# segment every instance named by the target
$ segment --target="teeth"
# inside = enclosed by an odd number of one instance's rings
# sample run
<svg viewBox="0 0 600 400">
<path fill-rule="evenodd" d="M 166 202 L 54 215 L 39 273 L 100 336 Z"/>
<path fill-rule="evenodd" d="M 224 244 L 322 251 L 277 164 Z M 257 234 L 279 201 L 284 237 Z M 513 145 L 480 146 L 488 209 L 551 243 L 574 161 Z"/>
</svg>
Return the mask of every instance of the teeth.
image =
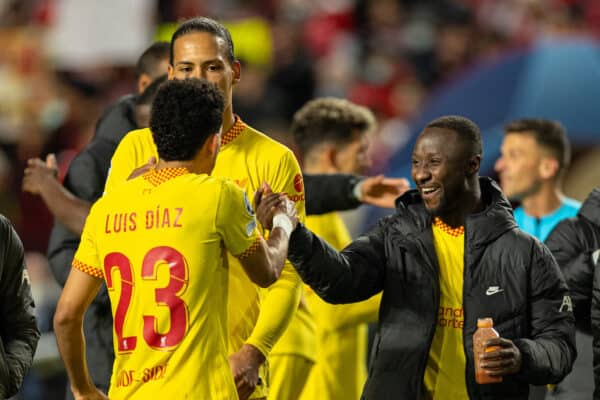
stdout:
<svg viewBox="0 0 600 400">
<path fill-rule="evenodd" d="M 423 193 L 428 194 L 433 192 L 437 189 L 435 188 L 424 188 L 422 189 Z"/>
</svg>

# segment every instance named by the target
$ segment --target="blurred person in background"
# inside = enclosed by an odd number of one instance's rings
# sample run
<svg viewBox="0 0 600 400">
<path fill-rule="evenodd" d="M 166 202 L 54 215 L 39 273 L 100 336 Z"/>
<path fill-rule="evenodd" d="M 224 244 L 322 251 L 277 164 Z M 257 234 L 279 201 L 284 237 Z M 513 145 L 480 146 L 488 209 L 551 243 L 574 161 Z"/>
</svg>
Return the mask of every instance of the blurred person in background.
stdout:
<svg viewBox="0 0 600 400">
<path fill-rule="evenodd" d="M 169 43 L 158 42 L 151 45 L 140 57 L 136 66 L 137 84 L 138 93 L 124 96 L 108 109 L 97 123 L 95 136 L 92 141 L 71 163 L 62 186 L 57 179 L 57 166 L 53 155 L 49 155 L 45 162 L 39 159 L 29 160 L 23 183 L 23 190 L 35 194 L 40 195 L 55 217 L 55 222 L 48 247 L 48 256 L 52 272 L 59 285 L 64 286 L 71 267 L 71 262 L 80 241 L 80 235 L 91 206 L 102 194 L 112 155 L 122 137 L 130 130 L 145 126 L 138 123 L 148 123 L 148 116 L 143 115 L 157 90 L 159 85 L 151 83 L 166 73 L 169 54 Z M 107 391 L 114 358 L 112 343 L 112 320 L 108 295 L 103 288 L 85 315 L 84 330 L 87 340 L 86 354 L 90 363 L 93 382 L 102 390 Z M 72 398 L 71 392 L 67 389 L 67 400 Z"/>
<path fill-rule="evenodd" d="M 501 148 L 501 155 L 495 165 L 503 191 L 510 200 L 519 202 L 520 206 L 514 209 L 515 220 L 521 229 L 542 241 L 544 241 L 553 228 L 563 219 L 575 216 L 581 204 L 576 200 L 565 197 L 562 191 L 562 180 L 569 165 L 571 156 L 570 145 L 563 126 L 555 121 L 539 119 L 521 119 L 508 123 L 504 129 L 505 133 Z"/>
<path fill-rule="evenodd" d="M 561 220 L 547 238 L 545 243 L 552 253 L 562 270 L 570 290 L 576 322 L 579 331 L 586 333 L 583 342 L 579 343 L 584 333 L 577 336 L 577 344 L 578 356 L 573 371 L 564 381 L 548 394 L 546 398 L 570 400 L 600 399 L 600 271 L 599 267 L 600 249 L 600 186 L 592 191 L 584 202 L 575 217 Z M 593 341 L 589 339 L 590 332 L 593 337 Z"/>
<path fill-rule="evenodd" d="M 340 399 L 357 400 L 366 379 L 367 323 L 376 321 L 381 297 L 375 296 L 364 302 L 346 305 L 334 305 L 326 303 L 307 287 L 305 297 L 314 319 L 317 345 L 309 353 L 315 363 L 310 372 L 303 388 L 294 378 L 291 385 L 285 369 L 276 367 L 274 356 L 279 353 L 303 355 L 293 348 L 294 340 L 285 340 L 295 333 L 289 328 L 273 350 L 273 387 L 281 386 L 274 399 Z M 361 174 L 369 169 L 371 162 L 368 152 L 369 136 L 375 128 L 375 117 L 370 110 L 343 99 L 331 98 L 318 98 L 307 103 L 296 113 L 290 130 L 301 152 L 303 161 L 303 173 L 330 174 L 338 173 Z M 351 237 L 339 213 L 332 212 L 318 216 L 308 216 L 305 225 L 339 251 L 351 242 Z M 290 386 L 298 386 L 302 393 L 290 393 Z"/>
<path fill-rule="evenodd" d="M 1 341 L 0 374 L 0 398 L 5 399 L 17 393 L 27 372 L 31 365 L 40 335 L 35 316 L 34 306 L 29 279 L 25 269 L 23 245 L 12 225 L 4 216 L 0 214 L 0 293 L 1 299 L 0 306 L 1 320 L 0 337 Z"/>
<path fill-rule="evenodd" d="M 501 155 L 495 165 L 503 191 L 509 199 L 521 203 L 514 211 L 514 216 L 519 228 L 543 242 L 554 228 L 561 220 L 575 216 L 581 204 L 577 201 L 566 197 L 562 191 L 562 180 L 570 163 L 571 154 L 570 145 L 564 128 L 559 122 L 543 119 L 520 119 L 508 123 L 504 128 L 505 135 L 501 147 Z M 578 329 L 576 334 L 577 356 L 571 373 L 561 384 L 547 388 L 549 393 L 545 396 L 546 388 L 532 388 L 531 399 L 558 398 L 565 399 L 590 398 L 593 390 L 591 346 L 592 338 L 589 331 Z"/>
<path fill-rule="evenodd" d="M 418 189 L 407 193 L 399 199 L 396 213 L 380 220 L 376 226 L 339 252 L 301 225 L 297 225 L 291 236 L 288 257 L 307 284 L 327 302 L 339 304 L 361 301 L 383 291 L 378 332 L 368 376 L 362 395 L 365 399 L 411 398 L 458 399 L 528 399 L 529 383 L 545 384 L 559 381 L 569 372 L 575 356 L 573 316 L 567 286 L 550 252 L 537 240 L 517 228 L 510 205 L 496 184 L 489 178 L 479 176 L 482 147 L 479 129 L 472 121 L 460 116 L 445 116 L 430 122 L 418 137 L 412 156 L 412 173 Z M 476 329 L 477 318 L 492 317 L 500 337 L 488 340 L 484 346 L 498 346 L 482 355 L 484 374 L 503 377 L 503 382 L 492 385 L 478 385 L 475 381 L 472 336 Z M 258 213 L 260 222 L 271 216 Z"/>
</svg>

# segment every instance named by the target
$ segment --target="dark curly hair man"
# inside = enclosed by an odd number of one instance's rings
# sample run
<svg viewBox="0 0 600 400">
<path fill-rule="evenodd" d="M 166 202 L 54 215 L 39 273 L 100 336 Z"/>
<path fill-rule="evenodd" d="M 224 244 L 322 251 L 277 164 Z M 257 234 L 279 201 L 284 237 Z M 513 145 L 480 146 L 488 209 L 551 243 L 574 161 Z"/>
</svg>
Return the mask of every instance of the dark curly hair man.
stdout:
<svg viewBox="0 0 600 400">
<path fill-rule="evenodd" d="M 160 88 L 153 103 L 150 124 L 153 138 L 160 158 L 166 161 L 185 160 L 192 160 L 198 150 L 204 143 L 208 137 L 221 129 L 224 100 L 223 96 L 217 87 L 207 81 L 199 79 L 169 80 Z"/>
</svg>

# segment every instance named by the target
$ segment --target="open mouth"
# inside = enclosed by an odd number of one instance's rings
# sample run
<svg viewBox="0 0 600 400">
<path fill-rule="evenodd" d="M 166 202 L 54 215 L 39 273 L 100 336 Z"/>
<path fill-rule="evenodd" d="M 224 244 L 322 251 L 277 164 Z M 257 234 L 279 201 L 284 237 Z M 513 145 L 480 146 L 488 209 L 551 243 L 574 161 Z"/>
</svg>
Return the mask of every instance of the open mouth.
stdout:
<svg viewBox="0 0 600 400">
<path fill-rule="evenodd" d="M 433 197 L 437 195 L 441 188 L 437 187 L 421 187 L 420 189 L 422 198 L 424 199 L 428 199 Z"/>
</svg>

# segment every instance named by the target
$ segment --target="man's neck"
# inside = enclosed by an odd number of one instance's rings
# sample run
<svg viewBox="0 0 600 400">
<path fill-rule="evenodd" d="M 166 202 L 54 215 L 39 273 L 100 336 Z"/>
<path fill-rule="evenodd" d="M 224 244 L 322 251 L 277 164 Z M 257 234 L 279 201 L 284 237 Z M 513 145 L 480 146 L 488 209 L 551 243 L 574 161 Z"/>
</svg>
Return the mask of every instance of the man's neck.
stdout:
<svg viewBox="0 0 600 400">
<path fill-rule="evenodd" d="M 327 160 L 326 152 L 313 152 L 308 153 L 302 160 L 302 169 L 304 173 L 311 174 L 335 174 L 340 172 L 332 163 Z"/>
<path fill-rule="evenodd" d="M 454 228 L 464 225 L 468 215 L 482 211 L 484 209 L 485 205 L 482 199 L 480 186 L 478 181 L 475 181 L 469 191 L 465 191 L 463 198 L 457 202 L 457 207 L 446 213 L 443 213 L 439 215 L 443 222 Z"/>
<path fill-rule="evenodd" d="M 167 161 L 160 159 L 157 164 L 156 169 L 161 170 L 159 169 L 174 168 L 186 168 L 189 172 L 199 174 L 209 174 L 210 170 L 204 163 L 194 162 L 193 160 L 189 161 Z"/>
<path fill-rule="evenodd" d="M 562 194 L 558 187 L 553 184 L 546 185 L 542 185 L 537 192 L 523 199 L 521 204 L 526 214 L 538 218 L 550 214 L 560 207 Z"/>
<path fill-rule="evenodd" d="M 234 124 L 235 122 L 235 117 L 233 113 L 232 107 L 230 106 L 225 109 L 222 116 L 222 130 L 223 134 L 229 131 Z"/>
</svg>

